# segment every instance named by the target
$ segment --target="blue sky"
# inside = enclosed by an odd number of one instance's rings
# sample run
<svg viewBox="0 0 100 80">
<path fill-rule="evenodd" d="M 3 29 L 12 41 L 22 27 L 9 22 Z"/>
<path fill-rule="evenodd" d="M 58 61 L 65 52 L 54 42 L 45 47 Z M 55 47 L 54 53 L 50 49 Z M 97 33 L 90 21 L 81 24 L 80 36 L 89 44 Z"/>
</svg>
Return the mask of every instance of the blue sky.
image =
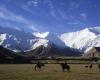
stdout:
<svg viewBox="0 0 100 80">
<path fill-rule="evenodd" d="M 18 29 L 20 29 L 32 32 L 33 31 L 37 31 L 42 32 L 49 31 L 55 33 L 60 33 L 76 31 L 87 27 L 95 27 L 100 26 L 100 0 L 0 0 L 0 26 L 5 27 L 10 27 Z"/>
</svg>

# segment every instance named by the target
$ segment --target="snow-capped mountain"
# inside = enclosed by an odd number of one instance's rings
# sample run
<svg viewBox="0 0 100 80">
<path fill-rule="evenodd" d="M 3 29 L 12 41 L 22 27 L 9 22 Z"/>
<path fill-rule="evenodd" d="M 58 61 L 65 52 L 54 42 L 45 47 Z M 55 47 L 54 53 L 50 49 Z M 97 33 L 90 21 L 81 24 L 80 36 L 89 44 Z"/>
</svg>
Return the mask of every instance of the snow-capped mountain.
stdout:
<svg viewBox="0 0 100 80">
<path fill-rule="evenodd" d="M 39 46 L 43 46 L 46 47 L 50 44 L 54 44 L 59 47 L 65 46 L 64 45 L 64 43 L 55 35 L 48 32 L 42 33 L 37 32 L 31 33 L 27 33 L 23 31 L 10 28 L 4 28 L 0 27 L 0 45 L 4 46 L 4 47 L 14 51 L 16 52 L 21 51 L 27 51 L 35 49 L 39 47 Z"/>
<path fill-rule="evenodd" d="M 65 46 L 70 46 L 70 47 L 78 49 L 86 52 L 86 51 L 95 46 L 99 46 L 100 48 L 100 34 L 99 36 L 100 32 L 100 27 L 96 27 L 92 28 L 87 28 L 80 31 L 73 32 L 67 33 L 62 34 L 60 37 L 60 39 L 67 45 Z"/>
<path fill-rule="evenodd" d="M 0 45 L 4 46 L 6 48 L 13 50 L 13 51 L 26 50 L 30 49 L 30 48 L 32 44 L 32 40 L 34 43 L 34 39 L 36 39 L 36 37 L 29 33 L 26 33 L 23 31 L 18 30 L 10 28 L 4 28 L 0 27 Z"/>
<path fill-rule="evenodd" d="M 92 28 L 89 28 L 89 30 L 97 35 L 100 34 L 100 27 L 96 27 Z"/>
<path fill-rule="evenodd" d="M 37 32 L 33 33 L 34 36 L 39 38 L 48 40 L 59 47 L 64 48 L 66 47 L 64 42 L 61 40 L 60 41 L 59 35 L 54 34 L 49 32 L 39 33 L 40 32 Z"/>
<path fill-rule="evenodd" d="M 81 51 L 85 51 L 85 52 L 91 48 L 96 46 L 97 47 L 99 46 L 100 48 L 100 27 L 88 28 L 84 29 L 79 31 L 66 33 L 59 35 L 48 32 L 43 32 L 45 33 L 38 32 L 28 33 L 21 30 L 14 29 L 10 28 L 4 28 L 0 27 L 0 45 L 4 46 L 4 47 L 14 51 L 16 52 L 21 51 L 27 51 L 34 50 L 41 46 L 44 46 L 46 50 L 49 46 L 49 48 L 55 46 L 59 48 L 60 48 L 64 49 L 69 47 L 72 48 L 77 49 Z"/>
<path fill-rule="evenodd" d="M 42 45 L 46 47 L 48 45 L 49 41 L 49 40 L 44 39 L 36 37 L 32 34 L 31 33 L 27 33 L 23 31 L 18 30 L 9 28 L 1 28 L 0 26 L 0 45 L 4 46 L 4 47 L 14 51 L 16 52 L 21 51 L 25 51 L 34 49 Z"/>
<path fill-rule="evenodd" d="M 61 47 L 67 47 L 68 46 L 72 48 L 78 49 L 78 50 L 86 52 L 87 51 L 91 48 L 95 46 L 98 47 L 96 46 L 100 46 L 100 40 L 99 42 L 100 37 L 99 33 L 100 35 L 100 27 L 95 27 L 93 28 L 86 28 L 82 30 L 74 32 L 65 33 L 60 35 L 55 35 L 48 32 L 43 33 L 39 33 L 36 35 L 34 35 L 34 36 L 42 38 L 44 38 L 51 41 L 57 45 Z"/>
<path fill-rule="evenodd" d="M 91 48 L 96 47 L 100 47 L 100 35 L 98 35 L 95 39 L 91 41 L 84 46 L 85 52 L 89 51 Z"/>
<path fill-rule="evenodd" d="M 41 32 L 34 32 L 33 35 L 39 38 L 46 38 L 49 34 L 49 32 L 39 33 Z"/>
</svg>

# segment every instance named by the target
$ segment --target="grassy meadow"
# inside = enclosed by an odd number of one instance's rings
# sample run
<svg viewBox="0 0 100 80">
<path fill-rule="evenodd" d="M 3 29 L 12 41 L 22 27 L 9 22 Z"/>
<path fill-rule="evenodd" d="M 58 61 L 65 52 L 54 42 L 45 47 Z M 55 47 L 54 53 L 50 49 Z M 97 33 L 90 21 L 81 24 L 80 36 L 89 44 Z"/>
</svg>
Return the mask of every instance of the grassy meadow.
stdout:
<svg viewBox="0 0 100 80">
<path fill-rule="evenodd" d="M 92 69 L 88 69 L 84 67 L 87 64 L 70 64 L 71 68 L 71 72 L 62 72 L 61 66 L 58 64 L 46 64 L 45 68 L 41 71 L 35 71 L 34 68 L 34 64 L 0 64 L 0 80 L 100 80 L 100 71 L 97 66 L 98 65 L 94 65 Z"/>
</svg>

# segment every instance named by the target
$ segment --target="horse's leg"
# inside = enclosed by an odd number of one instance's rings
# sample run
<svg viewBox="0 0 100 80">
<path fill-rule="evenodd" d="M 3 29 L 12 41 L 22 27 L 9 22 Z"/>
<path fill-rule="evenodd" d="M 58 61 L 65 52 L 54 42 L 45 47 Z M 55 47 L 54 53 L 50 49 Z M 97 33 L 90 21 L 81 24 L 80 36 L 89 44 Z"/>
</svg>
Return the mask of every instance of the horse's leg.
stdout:
<svg viewBox="0 0 100 80">
<path fill-rule="evenodd" d="M 63 67 L 63 72 L 65 72 L 65 69 Z"/>
<path fill-rule="evenodd" d="M 70 66 L 68 69 L 68 72 L 70 72 Z"/>
<path fill-rule="evenodd" d="M 35 68 L 35 72 L 37 70 L 37 66 L 35 64 L 34 70 Z"/>
<path fill-rule="evenodd" d="M 70 69 L 67 69 L 68 72 L 70 72 Z"/>
<path fill-rule="evenodd" d="M 38 67 L 38 70 L 41 71 L 41 69 L 42 68 Z"/>
<path fill-rule="evenodd" d="M 41 71 L 41 66 L 38 66 L 38 70 Z"/>
</svg>

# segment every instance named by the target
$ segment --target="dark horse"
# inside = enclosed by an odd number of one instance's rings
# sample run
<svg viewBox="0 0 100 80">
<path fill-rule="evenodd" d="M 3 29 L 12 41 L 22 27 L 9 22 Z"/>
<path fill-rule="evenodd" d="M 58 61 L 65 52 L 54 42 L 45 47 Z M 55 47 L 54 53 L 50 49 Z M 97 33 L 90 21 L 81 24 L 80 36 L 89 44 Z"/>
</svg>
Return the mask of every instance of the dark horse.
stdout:
<svg viewBox="0 0 100 80">
<path fill-rule="evenodd" d="M 88 65 L 90 66 L 86 65 L 85 68 L 89 68 L 92 69 L 93 67 L 93 65 L 92 64 Z"/>
<path fill-rule="evenodd" d="M 98 64 L 98 68 L 100 69 L 100 64 Z"/>
<path fill-rule="evenodd" d="M 70 72 L 70 66 L 66 63 L 62 63 L 60 64 L 62 67 L 64 73 L 65 71 L 66 68 L 68 72 L 69 70 Z"/>
<path fill-rule="evenodd" d="M 39 62 L 35 65 L 34 69 L 37 70 L 41 71 L 42 67 L 46 66 L 45 65 L 44 63 Z"/>
<path fill-rule="evenodd" d="M 93 67 L 93 65 L 91 63 L 89 67 L 91 70 Z"/>
</svg>

